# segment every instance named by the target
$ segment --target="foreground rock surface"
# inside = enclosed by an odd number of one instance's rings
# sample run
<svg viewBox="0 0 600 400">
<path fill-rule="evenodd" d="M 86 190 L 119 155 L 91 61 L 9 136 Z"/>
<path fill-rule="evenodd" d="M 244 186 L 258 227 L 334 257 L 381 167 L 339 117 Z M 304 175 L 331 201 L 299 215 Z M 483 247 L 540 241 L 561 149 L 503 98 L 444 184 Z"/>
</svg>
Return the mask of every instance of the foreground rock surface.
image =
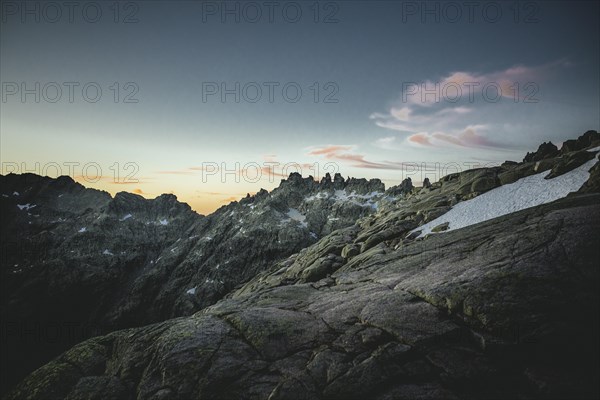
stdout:
<svg viewBox="0 0 600 400">
<path fill-rule="evenodd" d="M 141 328 L 119 331 L 83 342 L 33 373 L 7 399 L 282 399 L 299 398 L 376 399 L 597 398 L 599 288 L 600 194 L 574 196 L 475 225 L 403 244 L 395 250 L 383 242 L 354 257 L 342 258 L 343 243 L 352 243 L 361 231 L 352 228 L 323 240 L 328 243 L 310 247 L 285 265 L 280 264 L 221 301 L 189 317 L 179 318 Z M 324 257 L 333 260 L 325 276 L 302 273 Z"/>
</svg>

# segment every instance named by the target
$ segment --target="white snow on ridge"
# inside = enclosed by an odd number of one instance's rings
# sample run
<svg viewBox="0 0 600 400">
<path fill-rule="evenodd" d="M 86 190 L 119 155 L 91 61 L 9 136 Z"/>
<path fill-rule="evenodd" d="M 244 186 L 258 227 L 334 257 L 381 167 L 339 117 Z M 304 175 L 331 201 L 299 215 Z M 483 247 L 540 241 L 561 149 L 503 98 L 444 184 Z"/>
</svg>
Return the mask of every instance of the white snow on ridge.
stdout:
<svg viewBox="0 0 600 400">
<path fill-rule="evenodd" d="M 305 198 L 305 201 L 309 202 L 313 201 L 317 199 L 328 199 L 330 198 L 335 201 L 347 202 L 351 202 L 360 206 L 365 207 L 369 206 L 376 209 L 375 200 L 381 193 L 375 191 L 364 195 L 360 195 L 355 192 L 349 193 L 345 190 L 339 190 L 335 190 L 332 196 L 327 192 L 320 192 L 314 195 Z"/>
<path fill-rule="evenodd" d="M 349 194 L 344 190 L 336 190 L 334 196 L 335 199 L 341 201 L 348 201 L 358 205 L 362 207 L 370 207 L 376 209 L 377 207 L 375 198 L 381 193 L 376 192 L 372 192 L 368 194 L 364 195 L 360 195 L 353 192 Z"/>
<path fill-rule="evenodd" d="M 465 227 L 525 209 L 554 201 L 564 197 L 570 193 L 578 190 L 589 178 L 589 169 L 593 167 L 598 159 L 592 159 L 575 169 L 559 176 L 548 180 L 543 178 L 552 172 L 550 170 L 523 178 L 513 183 L 500 186 L 470 200 L 460 202 L 442 216 L 415 229 L 410 232 L 422 231 L 419 237 L 431 233 L 431 229 L 446 222 L 450 223 L 447 231 Z"/>
<path fill-rule="evenodd" d="M 590 149 L 586 150 L 589 152 L 593 152 L 600 151 L 600 146 Z"/>
<path fill-rule="evenodd" d="M 313 201 L 316 199 L 320 199 L 329 198 L 329 194 L 326 192 L 319 192 L 316 194 L 305 198 L 305 201 Z"/>
<path fill-rule="evenodd" d="M 307 227 L 308 225 L 306 221 L 304 220 L 307 218 L 296 209 L 292 208 L 290 208 L 286 215 L 287 215 L 288 219 L 296 221 L 300 223 L 303 227 Z"/>
<path fill-rule="evenodd" d="M 23 205 L 18 204 L 17 207 L 21 210 L 28 210 L 37 206 L 35 204 L 31 205 L 32 204 L 28 203 Z"/>
<path fill-rule="evenodd" d="M 120 220 L 121 222 L 126 220 L 132 217 L 132 214 L 128 214 L 126 215 L 122 218 Z"/>
</svg>

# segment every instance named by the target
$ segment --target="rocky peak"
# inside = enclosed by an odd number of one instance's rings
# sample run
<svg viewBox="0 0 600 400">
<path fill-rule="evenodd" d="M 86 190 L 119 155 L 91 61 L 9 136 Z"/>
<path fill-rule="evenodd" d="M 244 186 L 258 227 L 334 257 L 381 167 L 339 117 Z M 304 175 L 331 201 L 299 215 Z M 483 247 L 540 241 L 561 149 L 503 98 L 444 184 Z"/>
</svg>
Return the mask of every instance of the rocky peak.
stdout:
<svg viewBox="0 0 600 400">
<path fill-rule="evenodd" d="M 589 130 L 582 135 L 575 139 L 568 140 L 564 142 L 559 153 L 564 154 L 571 152 L 585 149 L 591 147 L 600 146 L 600 133 L 593 130 Z"/>
<path fill-rule="evenodd" d="M 344 183 L 345 180 L 344 179 L 340 173 L 335 173 L 334 175 L 333 182 L 336 183 Z"/>
<path fill-rule="evenodd" d="M 386 194 L 394 196 L 398 196 L 405 195 L 411 193 L 414 188 L 413 183 L 412 185 L 412 180 L 409 176 L 402 181 L 400 185 L 397 185 L 389 188 L 386 192 Z"/>
<path fill-rule="evenodd" d="M 523 160 L 525 162 L 538 161 L 549 158 L 556 157 L 559 153 L 557 146 L 550 142 L 544 142 L 539 146 L 537 151 L 532 153 L 527 153 Z"/>
<path fill-rule="evenodd" d="M 323 185 L 331 184 L 332 180 L 330 173 L 326 173 L 326 175 L 321 179 L 320 184 Z"/>
</svg>

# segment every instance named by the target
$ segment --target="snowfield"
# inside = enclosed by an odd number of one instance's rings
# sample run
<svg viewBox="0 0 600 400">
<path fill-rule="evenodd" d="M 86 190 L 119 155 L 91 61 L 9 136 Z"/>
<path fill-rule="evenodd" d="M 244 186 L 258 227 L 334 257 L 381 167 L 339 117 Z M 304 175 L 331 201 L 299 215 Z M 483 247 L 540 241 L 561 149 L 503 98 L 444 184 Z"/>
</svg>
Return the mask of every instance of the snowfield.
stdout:
<svg viewBox="0 0 600 400">
<path fill-rule="evenodd" d="M 528 208 L 551 202 L 560 199 L 577 190 L 589 179 L 589 170 L 599 161 L 595 158 L 573 170 L 550 180 L 543 179 L 551 172 L 550 170 L 523 178 L 513 183 L 500 186 L 470 200 L 460 202 L 442 216 L 415 229 L 410 233 L 421 231 L 420 238 L 429 233 L 433 228 L 448 221 L 449 225 L 447 231 L 465 227 Z"/>
</svg>

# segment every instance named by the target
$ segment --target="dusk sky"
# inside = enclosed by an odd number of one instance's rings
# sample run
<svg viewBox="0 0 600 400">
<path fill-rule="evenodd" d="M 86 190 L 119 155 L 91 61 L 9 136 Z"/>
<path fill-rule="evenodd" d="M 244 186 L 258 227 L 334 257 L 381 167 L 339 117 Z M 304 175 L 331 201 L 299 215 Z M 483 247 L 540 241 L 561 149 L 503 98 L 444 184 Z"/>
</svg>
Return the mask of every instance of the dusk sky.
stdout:
<svg viewBox="0 0 600 400">
<path fill-rule="evenodd" d="M 3 2 L 0 47 L 2 172 L 33 172 L 57 176 L 57 166 L 84 185 L 109 191 L 133 191 L 149 198 L 171 192 L 203 214 L 246 194 L 276 187 L 282 176 L 298 170 L 305 176 L 339 171 L 344 177 L 381 178 L 389 187 L 409 176 L 418 184 L 424 175 L 436 180 L 448 172 L 511 160 L 518 161 L 544 141 L 560 142 L 600 128 L 598 1 L 482 2 L 345 1 L 333 2 L 233 2 L 163 1 L 123 2 L 115 9 L 113 1 L 77 2 L 71 11 L 64 3 L 16 2 Z M 214 167 L 239 170 L 225 175 Z"/>
</svg>

